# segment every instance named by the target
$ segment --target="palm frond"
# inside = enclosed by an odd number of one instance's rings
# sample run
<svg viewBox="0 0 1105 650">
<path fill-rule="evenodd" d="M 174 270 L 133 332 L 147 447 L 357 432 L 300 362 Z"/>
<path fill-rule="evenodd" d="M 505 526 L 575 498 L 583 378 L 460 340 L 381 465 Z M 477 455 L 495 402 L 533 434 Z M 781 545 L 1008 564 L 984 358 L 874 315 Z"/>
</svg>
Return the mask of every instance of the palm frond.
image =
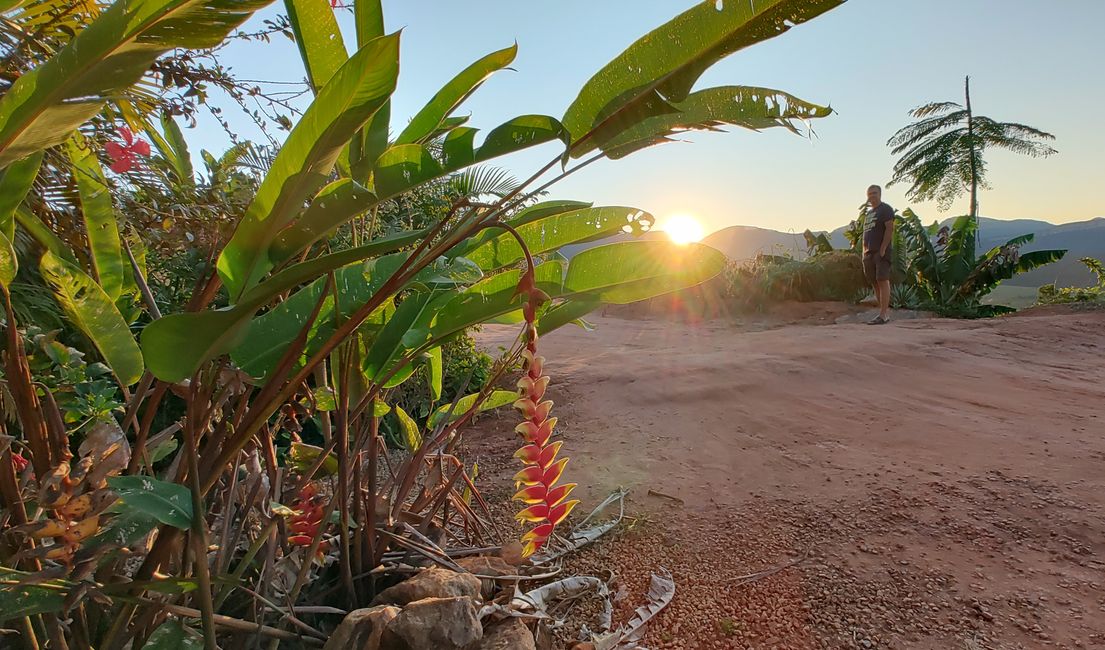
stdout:
<svg viewBox="0 0 1105 650">
<path fill-rule="evenodd" d="M 500 198 L 517 190 L 521 183 L 505 169 L 491 166 L 473 166 L 451 177 L 449 184 L 451 188 L 459 194 L 470 198 L 485 195 L 492 195 Z"/>
<path fill-rule="evenodd" d="M 897 154 L 914 146 L 937 131 L 942 131 L 960 124 L 966 124 L 968 113 L 964 110 L 945 115 L 928 118 L 906 126 L 898 131 L 887 141 L 887 145 L 893 148 L 892 153 Z"/>
<path fill-rule="evenodd" d="M 962 109 L 963 106 L 954 102 L 933 102 L 918 107 L 909 112 L 914 118 L 925 118 L 934 115 L 938 115 L 956 109 Z"/>
</svg>

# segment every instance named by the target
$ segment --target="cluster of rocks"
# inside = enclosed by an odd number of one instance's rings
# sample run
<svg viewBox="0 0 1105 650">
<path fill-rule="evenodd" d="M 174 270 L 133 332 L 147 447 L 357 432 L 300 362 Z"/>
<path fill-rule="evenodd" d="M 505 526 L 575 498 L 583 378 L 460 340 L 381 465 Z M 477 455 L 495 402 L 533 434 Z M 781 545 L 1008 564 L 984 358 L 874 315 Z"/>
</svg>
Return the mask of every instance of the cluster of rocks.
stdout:
<svg viewBox="0 0 1105 650">
<path fill-rule="evenodd" d="M 516 574 L 515 568 L 498 557 L 482 557 L 460 558 L 456 563 L 468 573 L 460 573 L 436 567 L 428 569 L 381 592 L 372 602 L 370 607 L 350 612 L 326 643 L 324 650 L 535 650 L 534 635 L 520 619 L 510 618 L 481 622 L 478 615 L 481 604 L 492 597 L 499 586 L 497 578 Z"/>
</svg>

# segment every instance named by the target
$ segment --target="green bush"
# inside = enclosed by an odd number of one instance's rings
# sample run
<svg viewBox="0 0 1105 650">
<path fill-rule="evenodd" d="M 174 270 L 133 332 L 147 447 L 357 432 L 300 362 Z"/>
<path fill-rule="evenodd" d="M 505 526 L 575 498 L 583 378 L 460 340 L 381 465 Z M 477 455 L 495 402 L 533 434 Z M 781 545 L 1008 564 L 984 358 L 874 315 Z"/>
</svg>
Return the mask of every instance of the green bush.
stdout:
<svg viewBox="0 0 1105 650">
<path fill-rule="evenodd" d="M 1105 297 L 1105 265 L 1099 260 L 1089 257 L 1084 257 L 1079 260 L 1096 275 L 1098 279 L 1097 285 L 1089 287 L 1056 287 L 1054 283 L 1041 286 L 1038 290 L 1038 304 L 1053 304 L 1088 303 L 1102 302 Z"/>
<path fill-rule="evenodd" d="M 728 299 L 742 310 L 760 310 L 770 303 L 784 301 L 833 301 L 856 302 L 866 294 L 866 286 L 860 258 L 850 251 L 835 250 L 818 254 L 802 261 L 784 256 L 759 255 L 756 259 L 745 263 L 731 263 L 726 272 L 726 290 Z"/>
</svg>

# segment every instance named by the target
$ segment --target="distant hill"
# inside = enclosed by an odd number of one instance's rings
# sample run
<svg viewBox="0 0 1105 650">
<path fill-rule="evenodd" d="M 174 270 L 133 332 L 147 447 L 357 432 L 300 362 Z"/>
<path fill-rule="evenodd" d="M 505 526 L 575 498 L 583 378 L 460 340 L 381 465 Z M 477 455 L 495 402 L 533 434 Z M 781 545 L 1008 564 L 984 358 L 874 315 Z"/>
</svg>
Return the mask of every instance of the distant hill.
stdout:
<svg viewBox="0 0 1105 650">
<path fill-rule="evenodd" d="M 1069 251 L 1063 260 L 1007 281 L 1007 285 L 1032 288 L 1053 282 L 1061 286 L 1088 286 L 1097 280 L 1078 260 L 1086 256 L 1105 259 L 1105 216 L 1086 221 L 1057 225 L 1041 220 L 1028 219 L 1004 220 L 982 217 L 980 221 L 980 252 L 984 252 L 1013 238 L 1028 233 L 1035 234 L 1034 242 L 1021 249 L 1025 251 L 1045 249 L 1065 249 Z M 715 232 L 705 237 L 701 242 L 723 252 L 730 260 L 741 261 L 754 259 L 759 253 L 781 255 L 787 254 L 800 258 L 805 256 L 806 246 L 802 233 L 786 233 L 774 230 L 748 226 L 731 226 Z M 568 257 L 598 244 L 634 240 L 633 236 L 625 233 L 597 242 L 583 243 L 565 247 L 560 251 Z M 827 234 L 835 247 L 846 248 L 847 244 L 843 226 Z M 667 238 L 665 234 L 659 231 L 646 233 L 638 239 L 654 240 Z M 941 225 L 950 224 L 954 219 L 946 219 Z"/>
<path fill-rule="evenodd" d="M 980 247 L 982 252 L 1022 234 L 1033 233 L 1035 237 L 1033 242 L 1021 249 L 1025 251 L 1045 249 L 1065 249 L 1069 251 L 1063 260 L 1005 282 L 1012 286 L 1035 287 L 1052 282 L 1062 286 L 1085 286 L 1093 283 L 1096 278 L 1077 260 L 1086 256 L 1105 259 L 1105 218 L 1100 217 L 1087 221 L 1056 225 L 1045 221 L 1029 219 L 1005 220 L 982 217 L 980 221 Z M 739 261 L 753 259 L 758 253 L 777 254 L 789 254 L 800 257 L 805 255 L 805 242 L 801 233 L 792 234 L 766 229 L 744 226 L 732 226 L 718 231 L 704 238 L 703 242 L 721 251 L 731 259 Z M 843 226 L 827 234 L 835 247 L 843 248 L 847 245 Z M 947 219 L 941 225 L 949 224 L 953 219 Z"/>
</svg>

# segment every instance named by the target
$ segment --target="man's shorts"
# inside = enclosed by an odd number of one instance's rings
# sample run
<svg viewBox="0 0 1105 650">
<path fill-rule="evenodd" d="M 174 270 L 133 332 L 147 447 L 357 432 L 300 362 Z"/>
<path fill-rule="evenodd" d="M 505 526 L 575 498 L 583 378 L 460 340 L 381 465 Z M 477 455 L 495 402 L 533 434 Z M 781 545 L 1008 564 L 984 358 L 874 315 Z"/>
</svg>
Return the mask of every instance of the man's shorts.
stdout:
<svg viewBox="0 0 1105 650">
<path fill-rule="evenodd" d="M 864 274 L 868 282 L 873 283 L 879 281 L 890 280 L 891 274 L 891 256 L 890 252 L 884 257 L 880 257 L 876 251 L 869 251 L 863 254 L 863 264 Z"/>
</svg>

